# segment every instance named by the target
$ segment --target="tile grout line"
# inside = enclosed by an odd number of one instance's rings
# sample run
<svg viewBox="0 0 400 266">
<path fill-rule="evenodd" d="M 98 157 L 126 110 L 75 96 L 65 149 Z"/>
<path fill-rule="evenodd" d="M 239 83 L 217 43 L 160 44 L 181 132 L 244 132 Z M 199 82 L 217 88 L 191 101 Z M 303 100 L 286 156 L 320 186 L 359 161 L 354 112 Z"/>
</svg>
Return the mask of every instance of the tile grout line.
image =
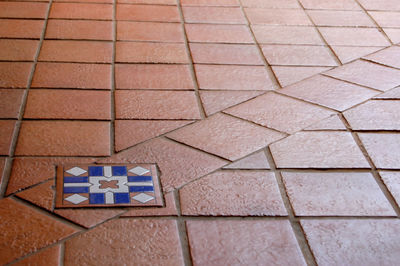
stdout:
<svg viewBox="0 0 400 266">
<path fill-rule="evenodd" d="M 111 80 L 110 103 L 110 110 L 111 114 L 110 129 L 110 156 L 112 156 L 115 152 L 115 94 L 116 88 L 115 69 L 116 47 L 117 31 L 116 10 L 117 6 L 116 4 L 117 0 L 113 0 L 112 23 L 112 48 L 111 71 Z"/>
</svg>

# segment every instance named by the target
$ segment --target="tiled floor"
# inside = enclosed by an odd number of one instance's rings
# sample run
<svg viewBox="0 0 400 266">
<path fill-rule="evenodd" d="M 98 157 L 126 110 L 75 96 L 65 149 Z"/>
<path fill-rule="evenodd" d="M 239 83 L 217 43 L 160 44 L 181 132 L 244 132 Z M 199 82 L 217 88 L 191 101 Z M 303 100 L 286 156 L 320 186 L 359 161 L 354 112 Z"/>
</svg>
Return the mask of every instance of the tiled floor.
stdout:
<svg viewBox="0 0 400 266">
<path fill-rule="evenodd" d="M 37 0 L 0 0 L 0 244 L 0 264 L 27 265 L 353 265 L 397 265 L 400 258 L 400 62 L 400 4 L 397 0 Z M 161 192 L 156 192 L 159 179 Z"/>
</svg>

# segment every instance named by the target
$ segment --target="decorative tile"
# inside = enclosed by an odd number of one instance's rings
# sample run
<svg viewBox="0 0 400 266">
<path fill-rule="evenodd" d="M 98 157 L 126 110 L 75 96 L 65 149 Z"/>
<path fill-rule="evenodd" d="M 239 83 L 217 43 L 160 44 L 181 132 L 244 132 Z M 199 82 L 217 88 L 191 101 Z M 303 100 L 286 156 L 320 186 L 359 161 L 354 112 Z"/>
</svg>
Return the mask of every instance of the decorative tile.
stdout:
<svg viewBox="0 0 400 266">
<path fill-rule="evenodd" d="M 161 195 L 156 166 L 147 164 L 141 165 L 82 165 L 58 167 L 57 180 L 57 195 L 56 208 L 67 207 L 98 207 L 131 206 L 163 206 L 163 201 Z"/>
</svg>

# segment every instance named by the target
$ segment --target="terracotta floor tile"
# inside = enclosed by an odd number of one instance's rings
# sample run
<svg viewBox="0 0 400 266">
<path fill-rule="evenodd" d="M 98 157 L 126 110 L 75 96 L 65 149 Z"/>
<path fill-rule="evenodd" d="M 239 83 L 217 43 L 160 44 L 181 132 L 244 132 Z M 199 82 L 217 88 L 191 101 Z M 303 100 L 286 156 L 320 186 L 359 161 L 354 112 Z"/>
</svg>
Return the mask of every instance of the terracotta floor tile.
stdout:
<svg viewBox="0 0 400 266">
<path fill-rule="evenodd" d="M 252 36 L 247 26 L 243 25 L 226 25 L 204 24 L 186 24 L 185 27 L 189 42 L 200 42 L 223 43 L 254 43 Z"/>
<path fill-rule="evenodd" d="M 339 0 L 335 1 L 327 0 L 300 0 L 301 4 L 303 5 L 305 9 L 317 9 L 338 10 L 361 10 L 360 6 L 358 5 L 356 1 L 352 0 Z"/>
<path fill-rule="evenodd" d="M 92 40 L 113 40 L 112 31 L 112 21 L 96 21 L 74 20 L 61 20 L 49 19 L 46 30 L 46 39 L 69 39 Z"/>
<path fill-rule="evenodd" d="M 43 63 L 45 62 L 37 64 L 31 87 L 42 88 L 71 88 L 94 89 L 111 89 L 111 66 L 98 64 L 83 64 L 61 63 Z"/>
<path fill-rule="evenodd" d="M 152 264 L 157 265 L 184 265 L 176 221 L 170 220 L 117 219 L 103 224 L 96 228 L 67 241 L 65 245 L 65 265 L 90 264 L 111 264 L 117 261 L 122 261 L 129 262 L 136 265 Z M 117 249 L 110 249 L 110 242 L 117 246 Z M 133 253 L 132 247 L 137 247 Z M 132 230 L 125 230 L 128 228 L 132 228 Z"/>
<path fill-rule="evenodd" d="M 177 5 L 177 1 L 175 0 L 117 0 L 117 3 L 122 3 L 139 4 L 149 4 L 170 5 Z"/>
<path fill-rule="evenodd" d="M 91 3 L 105 3 L 112 4 L 113 2 L 113 0 L 54 0 L 54 2 L 74 2 Z"/>
<path fill-rule="evenodd" d="M 36 18 L 36 19 L 40 18 L 44 19 L 46 15 L 48 7 L 48 3 L 32 3 L 24 2 L 26 3 L 20 2 L 0 2 L 0 17 L 3 18 L 25 18 L 23 19 L 32 18 Z"/>
<path fill-rule="evenodd" d="M 188 63 L 189 61 L 185 45 L 183 44 L 171 43 L 129 42 L 116 42 L 116 62 L 143 63 Z"/>
<path fill-rule="evenodd" d="M 400 43 L 400 29 L 396 28 L 383 28 L 384 31 L 391 40 L 392 42 L 396 44 Z"/>
<path fill-rule="evenodd" d="M 156 163 L 162 173 L 160 177 L 162 185 L 164 191 L 168 192 L 202 176 L 203 176 L 227 164 L 228 162 L 219 158 L 199 151 L 164 138 L 158 138 L 134 147 L 104 160 L 102 162 L 116 163 L 125 162 L 143 162 Z"/>
<path fill-rule="evenodd" d="M 239 4 L 238 0 L 182 0 L 181 2 L 182 6 L 239 6 Z"/>
<path fill-rule="evenodd" d="M 16 155 L 63 156 L 106 156 L 110 154 L 110 126 L 109 122 L 65 121 L 24 121 L 21 127 L 16 150 Z"/>
<path fill-rule="evenodd" d="M 318 26 L 335 26 L 342 27 L 340 26 L 347 27 L 375 27 L 374 23 L 367 14 L 366 12 L 362 11 L 342 11 L 334 10 L 336 11 L 326 10 L 310 10 L 306 12 L 310 15 L 310 16 L 314 23 Z"/>
<path fill-rule="evenodd" d="M 300 132 L 271 145 L 270 148 L 274 159 L 278 168 L 369 168 L 370 166 L 359 148 L 350 133 L 344 132 L 337 132 L 328 131 L 324 132 Z"/>
<path fill-rule="evenodd" d="M 400 70 L 390 68 L 376 64 L 361 60 L 359 60 L 329 71 L 324 73 L 325 74 L 332 77 L 369 87 L 382 91 L 386 91 L 400 85 Z"/>
<path fill-rule="evenodd" d="M 303 130 L 315 131 L 324 130 L 346 130 L 346 128 L 342 121 L 341 120 L 338 115 L 334 115 L 330 117 L 316 123 L 310 126 Z"/>
<path fill-rule="evenodd" d="M 383 47 L 379 47 L 375 46 L 371 47 L 345 46 L 331 46 L 334 52 L 342 63 L 345 64 L 357 59 L 358 59 L 364 56 L 372 53 L 382 49 Z"/>
<path fill-rule="evenodd" d="M 282 172 L 283 179 L 288 195 L 296 216 L 396 216 L 395 212 L 370 173 L 311 173 L 289 172 Z"/>
<path fill-rule="evenodd" d="M 265 92 L 260 91 L 205 91 L 201 90 L 200 93 L 201 100 L 207 116 L 216 113 L 232 106 L 248 100 L 257 96 Z"/>
<path fill-rule="evenodd" d="M 241 66 L 219 65 L 203 65 L 195 64 L 195 70 L 200 89 L 217 90 L 274 90 L 274 85 L 269 75 L 264 66 Z"/>
<path fill-rule="evenodd" d="M 23 191 L 16 194 L 17 197 L 21 198 L 30 202 L 38 206 L 47 210 L 52 211 L 54 207 L 55 189 L 55 180 L 53 179 L 45 182 L 34 187 Z"/>
<path fill-rule="evenodd" d="M 77 224 L 86 228 L 91 228 L 97 225 L 115 217 L 123 213 L 125 210 L 114 208 L 108 209 L 55 209 L 54 213 Z"/>
<path fill-rule="evenodd" d="M 130 120 L 115 120 L 115 150 L 120 151 L 127 148 L 135 145 L 142 142 L 166 133 L 181 127 L 188 124 L 193 121 L 166 121 L 160 120 L 161 121 Z"/>
<path fill-rule="evenodd" d="M 2 232 L 2 240 L 0 243 L 0 260 L 4 263 L 8 263 L 20 257 L 52 244 L 77 232 L 77 230 L 46 215 L 44 215 L 28 207 L 9 198 L 5 198 L 0 201 L 0 212 L 2 223 L 0 224 L 0 228 Z M 25 223 L 29 219 L 29 224 Z"/>
<path fill-rule="evenodd" d="M 224 44 L 205 44 L 191 43 L 190 48 L 192 55 L 194 63 L 217 64 L 230 64 L 253 65 L 263 65 L 263 61 L 259 52 L 255 45 Z"/>
<path fill-rule="evenodd" d="M 296 66 L 272 66 L 272 69 L 280 83 L 282 87 L 285 87 L 315 75 L 330 69 L 332 67 L 314 67 L 306 66 L 302 67 Z"/>
<path fill-rule="evenodd" d="M 328 117 L 335 113 L 317 106 L 287 97 L 274 93 L 268 93 L 249 101 L 226 110 L 224 112 L 253 122 L 263 126 L 271 128 L 291 134 L 296 132 L 318 121 Z"/>
<path fill-rule="evenodd" d="M 10 155 L 11 150 L 11 146 L 15 129 L 16 123 L 16 121 L 12 120 L 0 120 L 0 155 Z"/>
<path fill-rule="evenodd" d="M 73 41 L 51 40 L 45 40 L 42 45 L 39 57 L 39 61 L 69 62 L 97 63 L 111 63 L 112 59 L 113 48 L 113 44 L 110 42 L 80 41 Z"/>
<path fill-rule="evenodd" d="M 61 250 L 60 245 L 56 245 L 39 252 L 12 265 L 20 266 L 33 265 L 40 265 L 44 263 L 46 263 L 49 265 L 59 265 L 60 259 Z"/>
<path fill-rule="evenodd" d="M 378 92 L 359 86 L 320 75 L 318 75 L 287 87 L 280 91 L 281 93 L 301 99 L 324 106 L 340 111 L 343 111 L 368 99 L 378 94 Z"/>
<path fill-rule="evenodd" d="M 378 1 L 370 0 L 359 0 L 360 4 L 366 9 L 369 10 L 400 10 L 400 8 L 397 1 L 395 0 L 382 0 Z"/>
<path fill-rule="evenodd" d="M 253 31 L 258 43 L 267 44 L 285 44 L 320 45 L 324 45 L 323 41 L 314 27 L 287 26 L 283 27 L 282 26 L 264 25 L 251 25 Z"/>
<path fill-rule="evenodd" d="M 0 118 L 12 118 L 17 119 L 19 115 L 22 102 L 22 100 L 24 92 L 23 90 L 7 89 L 1 89 L 0 92 Z"/>
<path fill-rule="evenodd" d="M 28 96 L 27 103 L 24 114 L 24 118 L 45 119 L 86 119 L 107 120 L 111 120 L 111 93 L 104 91 L 88 91 L 66 90 L 31 90 Z"/>
<path fill-rule="evenodd" d="M 370 101 L 364 104 L 358 106 L 343 113 L 346 118 L 353 130 L 400 130 L 400 101 L 392 101 L 389 100 L 385 101 Z"/>
<path fill-rule="evenodd" d="M 378 95 L 373 98 L 376 99 L 400 99 L 400 87 L 399 87 L 392 89 L 384 93 Z"/>
<path fill-rule="evenodd" d="M 272 9 L 250 8 L 244 8 L 245 12 L 251 24 L 256 24 L 279 25 L 296 25 L 294 26 L 306 25 L 308 26 L 312 24 L 304 11 L 300 9 Z"/>
<path fill-rule="evenodd" d="M 137 22 L 117 21 L 117 40 L 147 41 L 172 42 L 184 42 L 184 36 L 181 24 L 177 23 L 168 23 L 146 22 Z"/>
<path fill-rule="evenodd" d="M 190 90 L 194 89 L 194 86 L 189 66 L 183 65 L 172 65 L 150 64 L 116 64 L 115 69 L 116 89 L 158 89 L 181 90 Z"/>
<path fill-rule="evenodd" d="M 118 91 L 115 93 L 116 113 L 116 118 L 119 119 L 200 119 L 199 109 L 195 94 L 194 92 L 184 91 L 183 92 L 177 91 L 137 91 L 133 90 L 127 91 Z"/>
<path fill-rule="evenodd" d="M 243 157 L 253 152 L 262 148 L 275 141 L 284 137 L 284 134 L 265 128 L 222 114 L 216 114 L 206 119 L 183 128 L 169 134 L 167 136 L 171 138 L 186 144 L 233 161 Z"/>
<path fill-rule="evenodd" d="M 146 21 L 171 22 L 180 22 L 180 17 L 178 9 L 176 6 L 146 5 L 123 5 L 117 4 L 116 16 L 117 20 L 123 20 Z"/>
<path fill-rule="evenodd" d="M 371 158 L 377 168 L 388 169 L 400 169 L 400 134 L 394 133 L 389 134 L 381 133 L 358 133 L 359 136 L 362 142 Z"/>
<path fill-rule="evenodd" d="M 0 62 L 0 88 L 26 88 L 28 84 L 28 80 L 32 69 L 33 63 L 17 62 Z"/>
<path fill-rule="evenodd" d="M 327 265 L 392 265 L 396 264 L 400 256 L 400 252 L 397 248 L 400 242 L 397 236 L 400 232 L 400 222 L 395 219 L 376 220 L 372 219 L 366 220 L 303 220 L 301 223 L 317 263 L 322 266 Z"/>
<path fill-rule="evenodd" d="M 388 48 L 371 55 L 366 56 L 365 59 L 373 61 L 378 63 L 381 64 L 397 68 L 400 68 L 400 47 L 398 46 L 392 46 Z"/>
<path fill-rule="evenodd" d="M 1 186 L 2 182 L 5 172 L 4 174 L 5 171 L 6 163 L 7 163 L 7 159 L 5 158 L 0 158 L 0 184 Z"/>
<path fill-rule="evenodd" d="M 257 169 L 261 170 L 266 169 L 270 169 L 270 166 L 264 150 L 261 150 L 251 155 L 247 156 L 232 163 L 222 168 L 227 169 L 246 169 L 244 170 L 253 169 Z"/>
<path fill-rule="evenodd" d="M 372 17 L 376 22 L 377 22 L 380 27 L 390 27 L 399 28 L 400 26 L 400 17 L 399 19 L 400 12 L 374 11 L 370 11 L 368 12 Z"/>
<path fill-rule="evenodd" d="M 186 23 L 211 23 L 232 24 L 246 24 L 246 20 L 240 8 L 238 7 L 186 7 L 188 6 L 182 8 L 184 19 Z"/>
<path fill-rule="evenodd" d="M 266 1 L 262 0 L 242 0 L 241 2 L 243 6 L 248 7 L 252 7 L 271 8 L 301 8 L 296 0 L 270 0 Z"/>
<path fill-rule="evenodd" d="M 94 159 L 77 157 L 78 158 L 53 157 L 49 158 L 29 157 L 24 158 L 16 158 L 13 160 L 13 164 L 10 178 L 8 182 L 7 190 L 6 195 L 13 193 L 25 188 L 53 178 L 56 176 L 56 170 L 55 166 L 59 165 L 76 163 L 85 164 L 85 163 L 89 164 L 94 162 Z"/>
<path fill-rule="evenodd" d="M 23 61 L 34 61 L 36 52 L 38 47 L 39 41 L 31 40 L 14 40 L 0 39 L 0 60 Z"/>
<path fill-rule="evenodd" d="M 165 197 L 165 204 L 166 206 L 162 208 L 133 208 L 129 209 L 126 213 L 122 214 L 121 217 L 135 217 L 156 216 L 177 216 L 178 212 L 176 208 L 175 198 L 173 192 L 172 192 L 165 194 L 164 199 Z"/>
<path fill-rule="evenodd" d="M 336 66 L 337 64 L 329 50 L 326 46 L 305 46 L 295 45 L 297 46 L 289 45 L 263 45 L 262 50 L 269 64 L 274 65 L 285 65 L 308 66 Z"/>
<path fill-rule="evenodd" d="M 378 29 L 372 28 L 366 28 L 344 27 L 320 27 L 319 30 L 324 38 L 328 43 L 329 45 L 360 46 L 386 46 L 390 45 L 390 44 L 383 35 Z"/>
<path fill-rule="evenodd" d="M 42 33 L 44 22 L 43 20 L 27 20 L 5 19 L 0 19 L 0 37 L 5 38 L 3 37 L 10 38 L 30 38 L 39 39 Z"/>
<path fill-rule="evenodd" d="M 384 171 L 380 171 L 379 173 L 384 183 L 387 187 L 394 198 L 398 206 L 399 204 L 400 206 L 400 172 L 394 172 Z"/>
<path fill-rule="evenodd" d="M 246 264 L 251 261 L 252 263 L 262 265 L 267 262 L 274 265 L 306 265 L 289 222 L 283 220 L 277 221 L 227 221 L 220 220 L 216 221 L 188 221 L 187 225 L 190 249 L 194 265 L 203 265 L 211 263 L 215 265 L 241 265 Z M 264 251 L 268 246 L 268 252 Z"/>
<path fill-rule="evenodd" d="M 211 216 L 285 216 L 287 213 L 280 195 L 279 190 L 274 174 L 269 172 L 253 171 L 219 171 L 187 185 L 180 189 L 180 198 L 182 214 L 194 216 L 202 215 Z"/>
<path fill-rule="evenodd" d="M 108 4 L 97 4 L 75 3 L 53 3 L 51 7 L 51 12 L 50 10 L 49 18 L 65 19 L 82 19 L 103 20 L 112 20 L 112 10 L 113 6 Z"/>
</svg>

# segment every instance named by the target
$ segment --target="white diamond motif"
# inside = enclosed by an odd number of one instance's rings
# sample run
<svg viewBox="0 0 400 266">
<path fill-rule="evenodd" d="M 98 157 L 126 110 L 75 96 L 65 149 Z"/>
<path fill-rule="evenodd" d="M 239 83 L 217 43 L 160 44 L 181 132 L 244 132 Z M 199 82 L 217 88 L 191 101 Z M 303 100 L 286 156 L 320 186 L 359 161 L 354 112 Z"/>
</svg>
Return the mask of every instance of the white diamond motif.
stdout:
<svg viewBox="0 0 400 266">
<path fill-rule="evenodd" d="M 153 199 L 154 199 L 154 197 L 146 194 L 145 193 L 141 193 L 137 195 L 133 197 L 131 197 L 137 201 L 142 202 L 140 203 L 145 203 Z"/>
<path fill-rule="evenodd" d="M 149 170 L 139 166 L 137 167 L 136 167 L 132 169 L 131 169 L 128 171 L 137 175 L 143 175 L 151 171 L 149 171 Z"/>
<path fill-rule="evenodd" d="M 77 167 L 74 167 L 66 171 L 68 173 L 75 176 L 78 176 L 82 174 L 87 172 L 87 171 L 81 168 Z"/>
<path fill-rule="evenodd" d="M 64 199 L 74 204 L 78 204 L 88 199 L 87 197 L 82 196 L 78 194 L 73 194 L 75 195 L 72 195 Z"/>
</svg>

